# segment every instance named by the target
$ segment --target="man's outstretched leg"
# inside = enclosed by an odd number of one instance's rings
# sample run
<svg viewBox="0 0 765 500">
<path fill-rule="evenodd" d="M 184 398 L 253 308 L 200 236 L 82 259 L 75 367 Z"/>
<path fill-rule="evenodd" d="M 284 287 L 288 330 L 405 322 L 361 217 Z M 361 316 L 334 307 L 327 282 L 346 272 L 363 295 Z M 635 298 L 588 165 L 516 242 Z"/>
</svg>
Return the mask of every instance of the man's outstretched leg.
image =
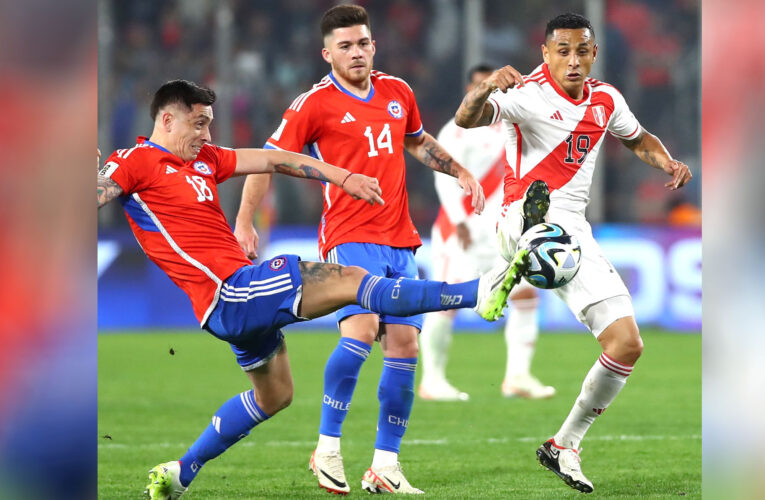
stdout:
<svg viewBox="0 0 765 500">
<path fill-rule="evenodd" d="M 213 415 L 210 423 L 188 450 L 179 460 L 164 463 L 156 466 L 149 471 L 149 481 L 145 493 L 150 499 L 175 500 L 182 496 L 205 463 L 215 458 L 249 434 L 252 428 L 263 422 L 290 404 L 293 392 L 293 384 L 286 347 L 282 343 L 275 355 L 264 364 L 246 372 L 253 385 L 253 389 L 239 394 L 225 402 Z M 237 352 L 238 358 L 242 359 L 241 352 Z"/>
</svg>

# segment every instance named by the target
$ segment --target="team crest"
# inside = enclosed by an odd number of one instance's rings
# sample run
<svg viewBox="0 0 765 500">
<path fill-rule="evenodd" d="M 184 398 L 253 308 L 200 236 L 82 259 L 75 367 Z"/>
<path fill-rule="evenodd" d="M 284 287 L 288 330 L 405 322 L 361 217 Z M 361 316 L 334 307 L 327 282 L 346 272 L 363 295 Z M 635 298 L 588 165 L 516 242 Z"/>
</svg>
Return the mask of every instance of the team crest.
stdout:
<svg viewBox="0 0 765 500">
<path fill-rule="evenodd" d="M 394 118 L 399 119 L 403 116 L 403 110 L 399 102 L 395 100 L 391 100 L 387 106 L 387 110 L 390 115 Z"/>
<path fill-rule="evenodd" d="M 213 174 L 211 169 L 205 162 L 201 161 L 198 161 L 194 163 L 193 168 L 198 172 L 205 175 L 209 175 Z"/>
<path fill-rule="evenodd" d="M 598 105 L 593 107 L 593 114 L 595 121 L 599 127 L 604 127 L 606 122 L 606 115 L 604 106 Z"/>
<path fill-rule="evenodd" d="M 270 268 L 275 271 L 280 269 L 285 266 L 286 260 L 286 259 L 282 257 L 279 257 L 272 259 L 269 264 Z"/>
</svg>

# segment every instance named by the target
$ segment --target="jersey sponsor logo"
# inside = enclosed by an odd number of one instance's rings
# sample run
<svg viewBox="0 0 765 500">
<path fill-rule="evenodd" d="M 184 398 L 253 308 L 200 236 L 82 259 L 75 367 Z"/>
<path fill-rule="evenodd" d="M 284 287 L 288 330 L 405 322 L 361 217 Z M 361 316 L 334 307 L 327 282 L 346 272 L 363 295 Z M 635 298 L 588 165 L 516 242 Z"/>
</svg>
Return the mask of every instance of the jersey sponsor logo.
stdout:
<svg viewBox="0 0 765 500">
<path fill-rule="evenodd" d="M 563 121 L 563 119 L 561 114 L 559 110 L 556 110 L 550 117 L 550 119 L 561 121 Z"/>
<path fill-rule="evenodd" d="M 213 174 L 211 169 L 205 162 L 201 161 L 198 161 L 194 163 L 193 168 L 198 172 L 205 175 L 209 175 Z"/>
<path fill-rule="evenodd" d="M 105 163 L 99 171 L 99 175 L 104 177 L 109 178 L 113 173 L 119 166 L 116 162 L 110 161 Z"/>
<path fill-rule="evenodd" d="M 403 109 L 400 103 L 395 100 L 391 100 L 387 106 L 387 111 L 392 117 L 396 119 L 400 119 L 403 115 Z"/>
<path fill-rule="evenodd" d="M 176 169 L 169 165 L 166 165 L 166 169 L 165 173 L 168 174 L 176 173 L 177 171 Z"/>
<path fill-rule="evenodd" d="M 286 260 L 286 259 L 280 257 L 272 259 L 269 263 L 269 265 L 270 269 L 275 270 L 275 271 L 280 269 L 285 266 Z"/>
<path fill-rule="evenodd" d="M 604 127 L 606 122 L 605 118 L 606 114 L 604 106 L 600 105 L 597 105 L 592 108 L 595 121 L 599 127 Z"/>
<path fill-rule="evenodd" d="M 347 123 L 352 122 L 357 120 L 348 112 L 347 111 L 340 123 Z"/>
</svg>

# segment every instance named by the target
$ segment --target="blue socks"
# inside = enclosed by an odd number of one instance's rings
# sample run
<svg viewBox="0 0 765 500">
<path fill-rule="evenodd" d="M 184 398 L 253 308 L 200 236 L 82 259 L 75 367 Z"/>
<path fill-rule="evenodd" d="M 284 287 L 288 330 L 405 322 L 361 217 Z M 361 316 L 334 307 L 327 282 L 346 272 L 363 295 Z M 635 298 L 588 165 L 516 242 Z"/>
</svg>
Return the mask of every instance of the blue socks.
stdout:
<svg viewBox="0 0 765 500">
<path fill-rule="evenodd" d="M 426 312 L 472 307 L 476 305 L 479 279 L 463 283 L 451 284 L 443 282 L 426 280 L 417 280 L 404 278 L 392 279 L 368 274 L 363 278 L 357 294 L 357 303 L 365 308 L 378 313 L 399 316 L 409 316 Z"/>
<path fill-rule="evenodd" d="M 387 358 L 383 359 L 383 368 L 378 389 L 378 398 L 380 402 L 380 410 L 378 422 L 378 430 L 375 448 L 398 453 L 401 441 L 406 430 L 413 405 L 414 396 L 415 371 L 418 358 Z"/>
<path fill-rule="evenodd" d="M 195 477 L 201 467 L 208 461 L 218 456 L 231 446 L 247 435 L 252 428 L 270 417 L 261 410 L 255 402 L 253 390 L 249 390 L 230 399 L 220 407 L 212 418 L 211 424 L 208 426 L 180 460 L 181 464 L 180 481 L 183 486 L 187 486 Z"/>
<path fill-rule="evenodd" d="M 324 378 L 324 389 L 321 418 L 319 433 L 327 436 L 340 437 L 342 425 L 348 411 L 361 367 L 371 351 L 371 346 L 355 339 L 341 337 L 337 346 L 329 358 L 325 367 Z"/>
</svg>

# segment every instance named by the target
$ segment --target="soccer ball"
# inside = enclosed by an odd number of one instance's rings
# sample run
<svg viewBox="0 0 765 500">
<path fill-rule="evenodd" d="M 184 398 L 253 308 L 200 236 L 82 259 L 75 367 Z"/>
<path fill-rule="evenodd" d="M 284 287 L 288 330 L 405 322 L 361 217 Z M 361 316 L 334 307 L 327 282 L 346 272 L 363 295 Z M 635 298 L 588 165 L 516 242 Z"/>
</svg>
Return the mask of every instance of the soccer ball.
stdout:
<svg viewBox="0 0 765 500">
<path fill-rule="evenodd" d="M 570 282 L 578 272 L 581 260 L 581 251 L 579 243 L 575 236 L 567 233 L 560 225 L 553 223 L 540 223 L 527 230 L 518 241 L 518 249 L 528 250 L 530 264 L 523 277 L 535 287 L 546 289 L 558 288 Z"/>
</svg>

